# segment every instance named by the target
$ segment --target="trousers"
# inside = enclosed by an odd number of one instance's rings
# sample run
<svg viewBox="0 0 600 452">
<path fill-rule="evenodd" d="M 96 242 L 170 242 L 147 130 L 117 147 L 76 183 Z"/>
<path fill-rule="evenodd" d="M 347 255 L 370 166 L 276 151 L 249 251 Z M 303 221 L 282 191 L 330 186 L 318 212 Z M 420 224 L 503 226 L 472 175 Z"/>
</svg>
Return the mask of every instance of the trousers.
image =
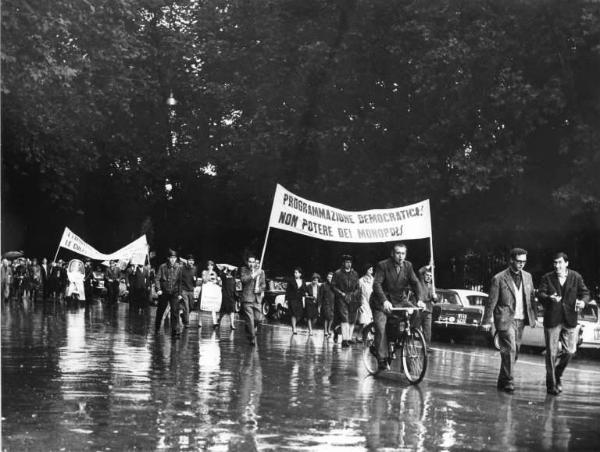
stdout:
<svg viewBox="0 0 600 452">
<path fill-rule="evenodd" d="M 524 324 L 524 320 L 513 320 L 511 324 L 507 330 L 498 330 L 498 334 L 500 345 L 501 364 L 498 379 L 498 386 L 502 387 L 513 383 L 513 374 L 514 364 L 518 358 L 518 354 L 520 349 Z"/>
<path fill-rule="evenodd" d="M 544 334 L 546 346 L 546 353 L 545 357 L 546 367 L 546 384 L 548 389 L 555 388 L 557 384 L 560 384 L 562 375 L 576 349 L 577 342 L 576 327 L 569 328 L 561 324 L 557 326 L 549 328 L 544 328 Z"/>
<path fill-rule="evenodd" d="M 171 332 L 175 334 L 180 332 L 180 326 L 178 316 L 179 301 L 178 294 L 174 293 L 163 292 L 158 299 L 158 304 L 155 321 L 155 328 L 157 331 L 161 328 L 163 317 L 167 307 L 170 307 L 170 314 Z"/>
</svg>

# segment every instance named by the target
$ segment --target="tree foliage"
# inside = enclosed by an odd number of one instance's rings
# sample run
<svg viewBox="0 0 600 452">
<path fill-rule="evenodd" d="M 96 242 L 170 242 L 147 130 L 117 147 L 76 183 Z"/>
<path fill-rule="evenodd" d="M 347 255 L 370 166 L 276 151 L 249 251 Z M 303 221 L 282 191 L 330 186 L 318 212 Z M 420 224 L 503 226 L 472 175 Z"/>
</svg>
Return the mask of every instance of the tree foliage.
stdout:
<svg viewBox="0 0 600 452">
<path fill-rule="evenodd" d="M 7 1 L 2 11 L 2 101 L 4 194 L 8 204 L 26 193 L 31 201 L 60 208 L 62 217 L 83 212 L 82 228 L 108 245 L 153 224 L 157 248 L 173 243 L 172 229 L 179 230 L 177 246 L 231 254 L 243 243 L 260 244 L 276 182 L 308 198 L 352 210 L 402 205 L 430 197 L 433 204 L 435 240 L 442 256 L 493 253 L 508 245 L 526 242 L 539 249 L 557 245 L 571 247 L 599 268 L 600 157 L 599 134 L 600 25 L 599 6 L 593 2 L 451 1 L 317 0 L 222 0 Z M 218 248 L 212 237 L 236 237 Z M 35 186 L 27 190 L 22 175 L 34 176 Z M 117 222 L 121 227 L 101 239 L 108 226 Z M 170 108 L 165 102 L 172 92 L 178 103 Z M 595 248 L 583 245 L 596 236 Z"/>
</svg>

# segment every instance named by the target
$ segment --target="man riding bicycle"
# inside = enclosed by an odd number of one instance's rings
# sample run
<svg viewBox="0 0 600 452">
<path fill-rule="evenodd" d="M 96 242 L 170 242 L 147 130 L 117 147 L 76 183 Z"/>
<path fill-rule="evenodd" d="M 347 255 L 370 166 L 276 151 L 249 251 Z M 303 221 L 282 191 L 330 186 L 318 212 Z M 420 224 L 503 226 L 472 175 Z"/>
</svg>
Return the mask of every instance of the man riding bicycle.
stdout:
<svg viewBox="0 0 600 452">
<path fill-rule="evenodd" d="M 370 304 L 373 314 L 375 329 L 374 345 L 376 350 L 379 368 L 384 370 L 387 366 L 388 350 L 387 338 L 385 333 L 388 317 L 393 307 L 416 307 L 409 301 L 408 293 L 411 288 L 417 296 L 417 307 L 422 308 L 426 305 L 422 302 L 419 283 L 411 263 L 406 260 L 407 248 L 404 243 L 395 243 L 392 248 L 391 257 L 378 263 L 376 267 Z M 419 326 L 418 313 L 411 321 L 415 326 Z"/>
</svg>

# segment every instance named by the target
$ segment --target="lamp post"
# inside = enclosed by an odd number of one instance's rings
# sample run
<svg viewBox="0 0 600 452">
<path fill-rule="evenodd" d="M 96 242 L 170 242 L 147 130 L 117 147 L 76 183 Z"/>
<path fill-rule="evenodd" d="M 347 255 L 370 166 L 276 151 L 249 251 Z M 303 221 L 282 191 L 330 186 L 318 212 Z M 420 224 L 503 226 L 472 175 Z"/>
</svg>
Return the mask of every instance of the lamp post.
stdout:
<svg viewBox="0 0 600 452">
<path fill-rule="evenodd" d="M 166 103 L 169 108 L 168 114 L 169 132 L 169 144 L 167 147 L 167 155 L 170 156 L 171 152 L 175 145 L 176 141 L 176 136 L 173 130 L 173 125 L 175 117 L 175 107 L 178 102 L 174 97 L 171 90 L 168 99 L 167 97 Z"/>
</svg>

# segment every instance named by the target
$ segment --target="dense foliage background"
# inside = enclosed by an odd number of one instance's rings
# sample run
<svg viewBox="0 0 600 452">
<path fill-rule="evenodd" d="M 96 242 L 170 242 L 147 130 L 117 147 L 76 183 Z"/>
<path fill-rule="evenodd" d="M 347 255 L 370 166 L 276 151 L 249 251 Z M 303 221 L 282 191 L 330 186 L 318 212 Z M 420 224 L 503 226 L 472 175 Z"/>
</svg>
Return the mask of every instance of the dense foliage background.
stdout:
<svg viewBox="0 0 600 452">
<path fill-rule="evenodd" d="M 487 283 L 490 273 L 503 266 L 507 248 L 517 245 L 530 249 L 529 269 L 537 275 L 551 269 L 551 253 L 562 248 L 592 286 L 600 280 L 600 5 L 594 1 L 537 1 L 241 0 L 237 1 L 91 0 L 4 0 L 2 16 L 2 248 L 52 257 L 65 224 L 102 251 L 112 251 L 145 232 L 161 260 L 167 247 L 237 264 L 246 250 L 261 251 L 276 182 L 306 198 L 350 210 L 399 206 L 431 198 L 438 283 L 452 286 Z M 386 256 L 388 245 L 345 245 L 312 240 L 272 230 L 264 265 L 275 273 L 289 272 L 293 264 L 322 272 L 336 266 L 342 250 L 357 254 L 357 265 Z M 410 259 L 419 266 L 429 259 L 427 243 L 410 243 Z M 178 103 L 167 105 L 171 92 Z"/>
</svg>

